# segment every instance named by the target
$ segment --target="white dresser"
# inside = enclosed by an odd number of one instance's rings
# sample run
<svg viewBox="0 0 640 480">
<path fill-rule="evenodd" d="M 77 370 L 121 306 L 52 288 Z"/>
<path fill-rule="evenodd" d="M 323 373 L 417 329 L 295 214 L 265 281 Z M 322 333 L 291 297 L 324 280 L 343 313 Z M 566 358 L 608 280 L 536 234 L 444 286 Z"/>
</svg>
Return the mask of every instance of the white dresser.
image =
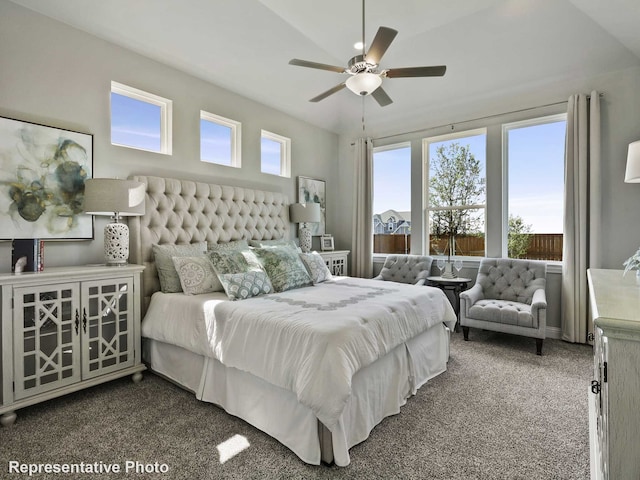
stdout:
<svg viewBox="0 0 640 480">
<path fill-rule="evenodd" d="M 0 425 L 10 426 L 16 419 L 17 409 L 127 375 L 137 382 L 142 378 L 141 372 L 146 368 L 141 361 L 140 334 L 140 284 L 143 265 L 128 265 L 122 267 L 88 266 L 49 268 L 42 272 L 15 274 L 0 274 L 0 288 L 2 309 L 0 339 L 2 350 L 0 369 L 1 380 Z"/>
<path fill-rule="evenodd" d="M 591 313 L 594 324 L 594 376 L 589 389 L 590 438 L 592 479 L 616 480 L 640 479 L 640 286 L 636 281 L 635 272 L 629 272 L 624 278 L 621 270 L 589 269 L 588 274 Z"/>
</svg>

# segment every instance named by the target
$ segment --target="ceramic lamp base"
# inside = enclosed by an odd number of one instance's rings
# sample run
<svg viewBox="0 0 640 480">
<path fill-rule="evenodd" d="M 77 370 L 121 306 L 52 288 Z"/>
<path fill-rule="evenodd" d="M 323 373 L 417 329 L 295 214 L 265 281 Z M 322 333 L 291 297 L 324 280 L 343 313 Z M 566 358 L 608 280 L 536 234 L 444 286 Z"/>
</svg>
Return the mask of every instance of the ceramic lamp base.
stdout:
<svg viewBox="0 0 640 480">
<path fill-rule="evenodd" d="M 126 265 L 129 257 L 129 230 L 127 224 L 117 222 L 106 224 L 104 231 L 104 245 L 105 261 L 108 266 L 115 266 Z"/>
<path fill-rule="evenodd" d="M 299 235 L 300 247 L 303 253 L 307 253 L 311 251 L 312 239 L 311 230 L 305 226 L 301 226 L 299 229 Z"/>
</svg>

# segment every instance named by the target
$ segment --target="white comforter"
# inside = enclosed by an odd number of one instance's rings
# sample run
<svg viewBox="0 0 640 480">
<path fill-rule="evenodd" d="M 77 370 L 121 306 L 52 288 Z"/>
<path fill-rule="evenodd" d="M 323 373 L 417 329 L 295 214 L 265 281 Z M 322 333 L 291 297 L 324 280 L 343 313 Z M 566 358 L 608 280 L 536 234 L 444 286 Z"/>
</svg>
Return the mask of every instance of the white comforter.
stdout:
<svg viewBox="0 0 640 480">
<path fill-rule="evenodd" d="M 278 386 L 295 392 L 300 402 L 314 411 L 320 421 L 331 430 L 336 425 L 350 394 L 352 377 L 358 370 L 383 356 L 395 347 L 438 323 L 445 322 L 452 330 L 457 317 L 444 293 L 436 288 L 344 277 L 323 284 L 235 302 L 221 300 L 220 294 L 189 296 L 171 293 L 170 308 L 181 312 L 182 317 L 190 308 L 195 314 L 188 314 L 187 318 L 167 318 L 167 307 L 155 307 L 153 300 L 143 323 L 143 336 L 178 345 L 206 356 L 212 356 L 228 366 L 249 372 Z"/>
</svg>

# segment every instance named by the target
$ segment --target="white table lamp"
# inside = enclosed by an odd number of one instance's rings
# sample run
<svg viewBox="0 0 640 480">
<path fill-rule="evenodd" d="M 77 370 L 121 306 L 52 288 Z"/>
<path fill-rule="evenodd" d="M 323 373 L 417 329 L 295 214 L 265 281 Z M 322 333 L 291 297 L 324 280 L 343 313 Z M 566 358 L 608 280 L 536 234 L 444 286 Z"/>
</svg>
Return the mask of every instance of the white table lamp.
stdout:
<svg viewBox="0 0 640 480">
<path fill-rule="evenodd" d="M 139 216 L 144 214 L 145 204 L 145 187 L 143 183 L 131 180 L 103 178 L 93 178 L 85 181 L 84 204 L 84 212 L 88 214 L 111 217 L 113 222 L 106 225 L 104 232 L 104 248 L 106 264 L 112 266 L 126 265 L 129 257 L 129 231 L 128 226 L 119 220 L 124 216 Z"/>
<path fill-rule="evenodd" d="M 640 140 L 629 144 L 628 151 L 625 176 L 625 183 L 640 183 Z"/>
<path fill-rule="evenodd" d="M 300 247 L 303 252 L 307 253 L 311 251 L 312 239 L 311 231 L 306 224 L 311 223 L 319 223 L 321 216 L 320 203 L 310 203 L 304 204 L 300 203 L 290 204 L 290 216 L 292 222 L 300 224 L 299 231 Z"/>
</svg>

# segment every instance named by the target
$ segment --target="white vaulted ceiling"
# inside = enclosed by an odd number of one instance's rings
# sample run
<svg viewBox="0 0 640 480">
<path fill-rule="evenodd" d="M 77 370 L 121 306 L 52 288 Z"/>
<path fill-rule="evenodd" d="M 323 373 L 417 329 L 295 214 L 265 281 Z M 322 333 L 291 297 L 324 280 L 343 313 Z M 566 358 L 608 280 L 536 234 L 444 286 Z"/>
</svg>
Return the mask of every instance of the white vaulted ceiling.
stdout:
<svg viewBox="0 0 640 480">
<path fill-rule="evenodd" d="M 367 0 L 365 21 L 366 41 L 370 43 L 380 25 L 400 31 L 381 61 L 381 68 L 446 64 L 447 70 L 445 77 L 384 79 L 383 87 L 395 103 L 383 108 L 371 98 L 364 98 L 368 132 L 381 135 L 419 128 L 423 120 L 474 102 L 489 103 L 506 95 L 515 96 L 574 78 L 592 78 L 599 74 L 640 65 L 640 2 L 634 0 L 399 0 Z M 363 108 L 362 99 L 345 89 L 316 104 L 307 100 L 345 80 L 343 74 L 292 66 L 287 61 L 296 58 L 341 66 L 358 53 L 352 46 L 362 36 L 362 2 L 355 0 L 11 0 L 16 3 L 245 96 L 332 131 L 344 134 L 359 131 Z"/>
</svg>

